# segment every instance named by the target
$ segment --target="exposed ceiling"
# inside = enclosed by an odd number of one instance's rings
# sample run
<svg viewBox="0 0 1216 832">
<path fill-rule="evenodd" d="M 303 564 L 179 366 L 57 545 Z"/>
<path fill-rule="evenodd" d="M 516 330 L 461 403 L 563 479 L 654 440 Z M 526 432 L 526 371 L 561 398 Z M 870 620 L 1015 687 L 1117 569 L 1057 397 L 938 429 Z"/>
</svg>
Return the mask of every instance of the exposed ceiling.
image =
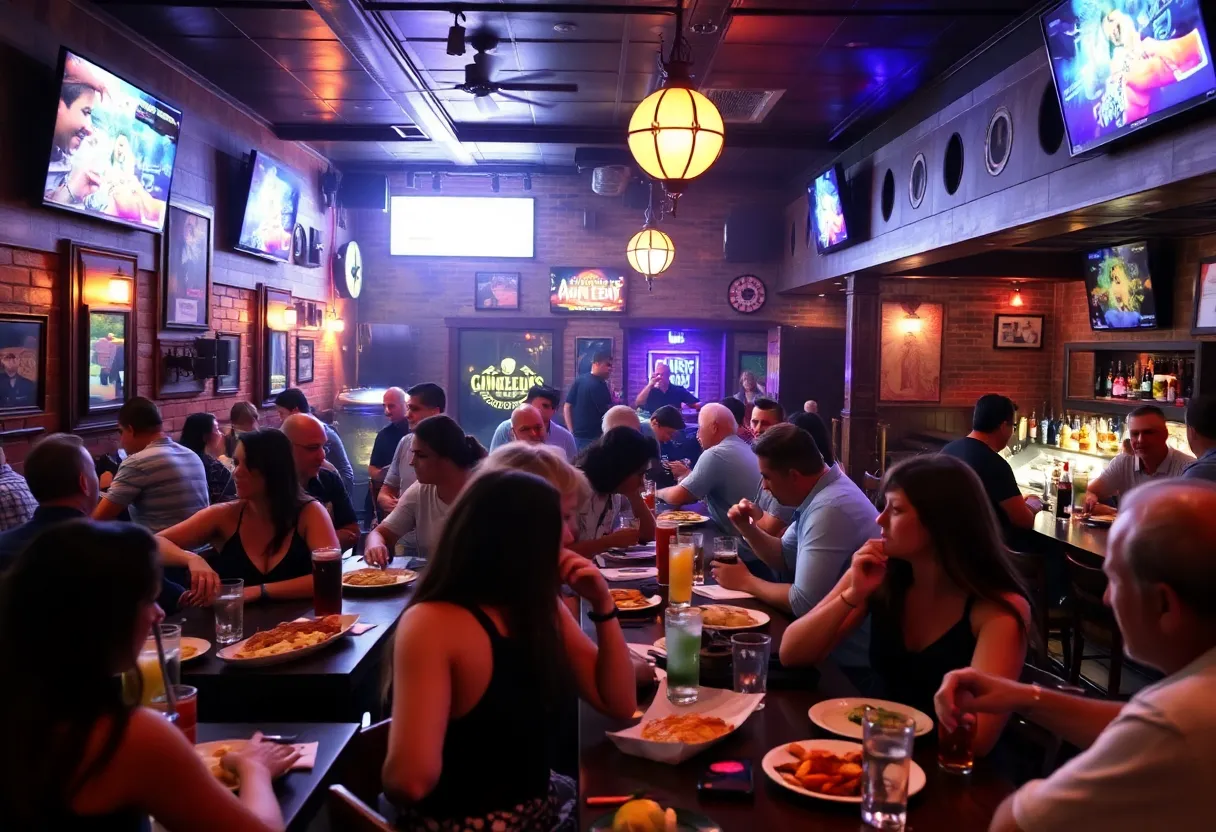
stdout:
<svg viewBox="0 0 1216 832">
<path fill-rule="evenodd" d="M 670 45 L 675 28 L 673 0 L 545 3 L 516 2 L 447 3 L 386 0 L 92 0 L 96 4 L 263 116 L 283 138 L 307 141 L 339 163 L 571 165 L 575 146 L 623 146 L 625 125 L 636 104 L 660 84 L 656 58 L 661 44 Z M 686 24 L 705 32 L 688 31 L 696 81 L 702 89 L 777 91 L 759 124 L 728 124 L 727 153 L 719 173 L 789 173 L 834 153 L 877 125 L 919 88 L 971 53 L 1036 4 L 1036 0 L 684 0 Z M 465 9 L 465 31 L 492 30 L 501 39 L 493 53 L 493 81 L 504 83 L 542 72 L 541 83 L 578 84 L 577 92 L 513 92 L 511 100 L 495 94 L 497 113 L 482 112 L 469 92 L 457 89 L 475 52 L 470 43 L 463 55 L 447 55 L 447 39 L 455 8 Z M 421 137 L 413 142 L 400 139 L 392 124 Z"/>
</svg>

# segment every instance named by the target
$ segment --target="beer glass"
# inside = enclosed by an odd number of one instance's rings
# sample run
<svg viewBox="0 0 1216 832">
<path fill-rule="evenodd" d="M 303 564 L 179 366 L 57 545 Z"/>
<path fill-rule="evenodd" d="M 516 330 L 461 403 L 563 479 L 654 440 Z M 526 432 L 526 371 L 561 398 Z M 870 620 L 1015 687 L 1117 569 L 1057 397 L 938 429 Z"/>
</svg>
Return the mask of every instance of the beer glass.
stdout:
<svg viewBox="0 0 1216 832">
<path fill-rule="evenodd" d="M 342 565 L 340 548 L 326 548 L 311 550 L 314 597 L 314 611 L 317 616 L 341 614 L 342 608 Z"/>
</svg>

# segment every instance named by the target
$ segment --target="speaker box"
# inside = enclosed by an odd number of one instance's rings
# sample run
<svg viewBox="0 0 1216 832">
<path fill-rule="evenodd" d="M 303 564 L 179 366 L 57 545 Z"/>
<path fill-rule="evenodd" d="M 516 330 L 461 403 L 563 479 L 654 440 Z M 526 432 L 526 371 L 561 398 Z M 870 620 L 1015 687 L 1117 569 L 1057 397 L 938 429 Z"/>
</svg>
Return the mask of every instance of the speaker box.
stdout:
<svg viewBox="0 0 1216 832">
<path fill-rule="evenodd" d="M 306 255 L 306 265 L 313 267 L 320 266 L 323 246 L 321 231 L 319 229 L 310 227 L 308 230 L 308 249 Z"/>
<path fill-rule="evenodd" d="M 342 177 L 338 192 L 338 200 L 341 207 L 352 208 L 370 209 L 386 212 L 388 208 L 388 178 L 385 174 L 367 173 L 349 173 Z"/>
<path fill-rule="evenodd" d="M 724 229 L 724 260 L 731 263 L 752 263 L 779 260 L 781 256 L 783 221 L 780 212 L 767 207 L 751 206 L 735 209 L 727 218 Z"/>
</svg>

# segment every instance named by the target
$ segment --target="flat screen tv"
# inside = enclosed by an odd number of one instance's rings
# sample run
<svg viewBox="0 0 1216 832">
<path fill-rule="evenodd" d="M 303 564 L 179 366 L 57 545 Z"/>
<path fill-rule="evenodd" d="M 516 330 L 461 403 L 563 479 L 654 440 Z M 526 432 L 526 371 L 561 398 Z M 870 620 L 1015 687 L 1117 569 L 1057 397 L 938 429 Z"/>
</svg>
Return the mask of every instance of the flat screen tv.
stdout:
<svg viewBox="0 0 1216 832">
<path fill-rule="evenodd" d="M 532 258 L 534 254 L 534 199 L 526 197 L 409 196 L 393 196 L 390 200 L 390 251 L 391 255 L 482 258 Z"/>
<path fill-rule="evenodd" d="M 552 267 L 550 274 L 550 312 L 568 313 L 624 314 L 626 310 L 627 288 L 625 272 L 613 269 L 574 267 Z"/>
<path fill-rule="evenodd" d="M 843 178 L 840 166 L 834 165 L 814 179 L 808 187 L 808 200 L 811 230 L 818 253 L 824 254 L 849 244 L 849 234 L 840 184 Z"/>
<path fill-rule="evenodd" d="M 1087 252 L 1085 281 L 1091 327 L 1094 331 L 1152 329 L 1159 326 L 1157 313 L 1159 298 L 1152 281 L 1149 245 L 1143 241 Z"/>
<path fill-rule="evenodd" d="M 157 232 L 163 229 L 171 186 L 183 112 L 66 48 L 61 50 L 58 72 L 59 89 L 50 155 L 41 197 L 45 205 Z"/>
<path fill-rule="evenodd" d="M 1071 155 L 1078 155 L 1209 100 L 1216 94 L 1216 76 L 1199 0 L 1107 0 L 1101 4 L 1086 0 L 1066 0 L 1040 16 Z"/>
<path fill-rule="evenodd" d="M 302 192 L 302 181 L 294 172 L 275 159 L 255 150 L 251 152 L 249 185 L 236 244 L 237 250 L 287 263 L 291 258 L 293 234 L 297 219 Z"/>
</svg>

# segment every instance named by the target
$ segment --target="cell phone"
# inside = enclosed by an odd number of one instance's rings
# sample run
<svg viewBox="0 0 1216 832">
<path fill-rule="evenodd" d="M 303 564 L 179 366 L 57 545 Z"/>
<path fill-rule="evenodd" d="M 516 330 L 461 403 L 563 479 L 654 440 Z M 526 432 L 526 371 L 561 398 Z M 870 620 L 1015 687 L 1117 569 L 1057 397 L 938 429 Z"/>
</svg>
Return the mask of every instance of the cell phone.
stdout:
<svg viewBox="0 0 1216 832">
<path fill-rule="evenodd" d="M 715 796 L 750 799 L 753 795 L 752 763 L 747 760 L 721 760 L 711 763 L 707 768 L 697 784 L 698 795 L 702 797 L 711 797 Z"/>
</svg>

